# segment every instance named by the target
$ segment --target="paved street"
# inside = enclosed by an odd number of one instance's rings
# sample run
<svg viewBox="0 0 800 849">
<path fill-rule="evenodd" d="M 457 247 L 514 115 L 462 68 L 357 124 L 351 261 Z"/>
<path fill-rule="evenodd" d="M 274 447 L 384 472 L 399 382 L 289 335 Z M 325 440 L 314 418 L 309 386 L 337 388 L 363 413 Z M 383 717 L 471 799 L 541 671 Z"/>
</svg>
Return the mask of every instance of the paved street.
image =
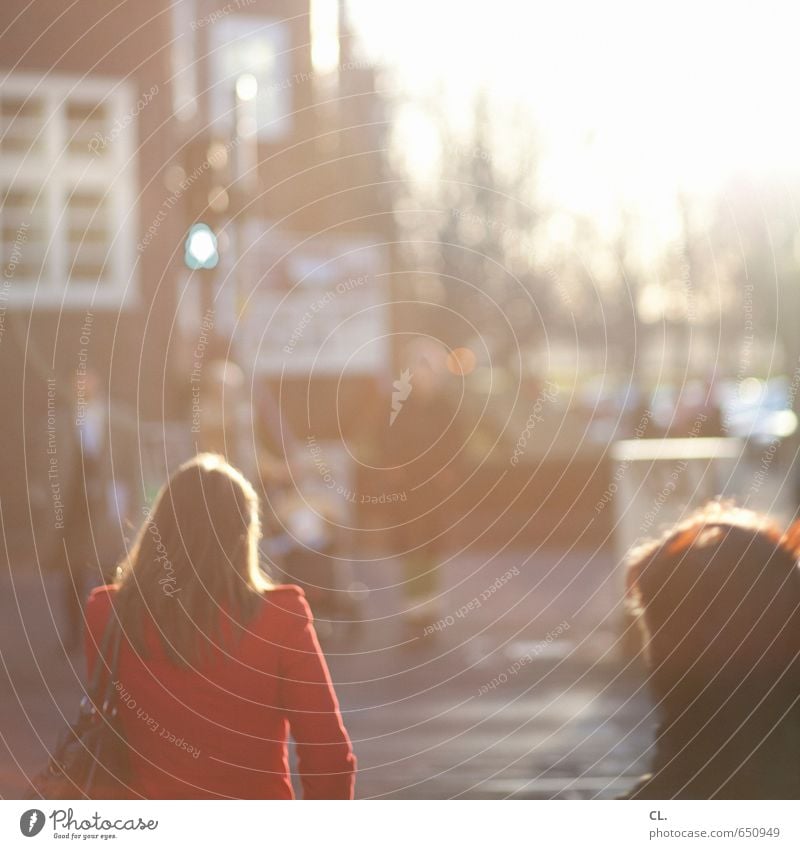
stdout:
<svg viewBox="0 0 800 849">
<path fill-rule="evenodd" d="M 470 553 L 444 565 L 439 631 L 430 639 L 400 620 L 402 568 L 394 561 L 358 564 L 355 576 L 368 587 L 367 621 L 358 635 L 337 631 L 325 642 L 330 665 L 359 761 L 359 797 L 592 798 L 619 795 L 644 768 L 653 724 L 638 669 L 627 668 L 613 648 L 614 603 L 620 590 L 609 556 L 540 552 L 526 561 L 524 552 L 510 552 L 496 558 Z M 61 716 L 73 716 L 83 673 L 81 657 L 64 653 L 54 626 L 60 621 L 56 579 L 50 575 L 47 593 L 39 577 L 29 572 L 2 579 L 0 626 L 3 665 L 0 677 L 0 719 L 4 748 L 0 757 L 0 796 L 20 794 L 24 774 L 44 762 L 45 748 L 57 736 Z"/>
<path fill-rule="evenodd" d="M 638 674 L 614 659 L 611 607 L 618 594 L 618 576 L 612 575 L 610 558 L 542 553 L 525 563 L 525 553 L 513 552 L 495 560 L 473 554 L 459 557 L 444 568 L 446 588 L 439 613 L 446 624 L 433 640 L 412 640 L 395 615 L 399 599 L 391 587 L 403 579 L 396 562 L 360 571 L 372 588 L 369 611 L 376 621 L 358 647 L 358 655 L 329 653 L 329 659 L 360 760 L 359 795 L 366 797 L 585 797 L 618 795 L 643 768 L 640 757 L 649 744 L 652 722 L 639 723 L 650 709 Z M 519 570 L 485 601 L 462 616 L 453 615 L 483 596 L 501 576 Z M 555 636 L 564 621 L 570 628 Z M 519 658 L 533 658 L 520 666 Z"/>
</svg>

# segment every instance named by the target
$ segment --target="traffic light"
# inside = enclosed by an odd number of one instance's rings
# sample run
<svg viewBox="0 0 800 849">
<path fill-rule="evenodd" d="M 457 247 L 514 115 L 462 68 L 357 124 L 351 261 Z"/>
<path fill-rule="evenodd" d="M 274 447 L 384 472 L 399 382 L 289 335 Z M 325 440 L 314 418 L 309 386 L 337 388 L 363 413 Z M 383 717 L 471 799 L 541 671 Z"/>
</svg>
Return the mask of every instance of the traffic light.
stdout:
<svg viewBox="0 0 800 849">
<path fill-rule="evenodd" d="M 207 224 L 201 222 L 192 226 L 186 238 L 184 258 L 186 265 L 192 270 L 213 268 L 218 264 L 219 258 L 217 236 Z"/>
<path fill-rule="evenodd" d="M 218 236 L 224 225 L 225 220 L 231 213 L 227 186 L 230 178 L 229 159 L 229 146 L 206 135 L 189 142 L 182 151 L 183 172 L 185 176 L 182 186 L 185 204 L 185 210 L 190 226 L 184 243 L 184 258 L 186 266 L 192 270 L 213 268 L 220 262 Z"/>
</svg>

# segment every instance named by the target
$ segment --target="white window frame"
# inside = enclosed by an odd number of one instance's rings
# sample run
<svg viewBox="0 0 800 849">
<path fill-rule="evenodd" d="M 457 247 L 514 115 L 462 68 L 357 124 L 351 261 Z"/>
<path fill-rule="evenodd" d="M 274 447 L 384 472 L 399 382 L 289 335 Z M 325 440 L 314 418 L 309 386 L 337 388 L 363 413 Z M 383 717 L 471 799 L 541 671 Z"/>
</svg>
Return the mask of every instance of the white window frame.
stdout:
<svg viewBox="0 0 800 849">
<path fill-rule="evenodd" d="M 12 279 L 7 291 L 7 304 L 71 310 L 88 308 L 128 308 L 137 303 L 139 296 L 136 238 L 140 228 L 137 198 L 138 179 L 134 153 L 134 139 L 138 138 L 134 88 L 132 82 L 120 78 L 93 76 L 84 78 L 50 73 L 45 76 L 13 72 L 0 82 L 2 95 L 44 98 L 46 113 L 44 124 L 44 155 L 3 153 L 0 157 L 0 185 L 4 190 L 9 187 L 42 187 L 47 210 L 48 241 L 43 264 L 38 277 L 23 284 Z M 111 237 L 105 263 L 108 273 L 104 281 L 69 279 L 66 203 L 70 187 L 103 189 L 111 219 Z M 111 128 L 118 121 L 125 125 L 107 144 L 107 150 L 101 157 L 92 154 L 80 159 L 71 156 L 68 149 L 66 105 L 68 101 L 102 102 L 108 109 Z"/>
</svg>

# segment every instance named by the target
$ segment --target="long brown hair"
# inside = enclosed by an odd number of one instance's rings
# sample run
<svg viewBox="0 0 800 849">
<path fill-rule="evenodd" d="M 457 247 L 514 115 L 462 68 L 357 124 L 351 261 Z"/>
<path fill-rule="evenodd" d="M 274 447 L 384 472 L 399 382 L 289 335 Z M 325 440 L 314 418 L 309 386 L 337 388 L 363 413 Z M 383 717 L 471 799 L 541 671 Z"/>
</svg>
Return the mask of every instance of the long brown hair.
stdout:
<svg viewBox="0 0 800 849">
<path fill-rule="evenodd" d="M 212 645 L 231 646 L 262 603 L 262 593 L 272 586 L 259 564 L 258 544 L 261 534 L 258 497 L 246 478 L 217 454 L 200 454 L 180 467 L 160 491 L 126 558 L 120 563 L 117 573 L 117 611 L 126 637 L 142 656 L 147 656 L 153 646 L 146 641 L 145 621 L 152 620 L 167 656 L 177 665 L 186 666 L 200 661 Z"/>
</svg>

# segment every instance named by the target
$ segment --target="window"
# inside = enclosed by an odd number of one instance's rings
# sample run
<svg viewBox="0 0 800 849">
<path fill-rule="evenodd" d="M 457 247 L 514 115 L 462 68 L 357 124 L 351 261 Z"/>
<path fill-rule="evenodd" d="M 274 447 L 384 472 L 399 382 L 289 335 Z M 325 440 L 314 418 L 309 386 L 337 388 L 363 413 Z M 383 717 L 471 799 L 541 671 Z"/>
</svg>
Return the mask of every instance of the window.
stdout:
<svg viewBox="0 0 800 849">
<path fill-rule="evenodd" d="M 134 287 L 136 219 L 133 156 L 136 119 L 141 101 L 134 102 L 129 84 L 111 79 L 80 80 L 59 76 L 38 77 L 25 74 L 11 74 L 0 87 L 0 257 L 8 302 L 60 308 L 119 306 Z"/>
<path fill-rule="evenodd" d="M 261 17 L 232 15 L 215 23 L 213 30 L 214 48 L 212 52 L 214 75 L 210 91 L 212 117 L 215 124 L 222 131 L 231 132 L 235 129 L 241 135 L 248 135 L 248 129 L 239 126 L 242 116 L 237 113 L 237 83 L 242 76 L 254 82 L 255 88 L 253 101 L 255 129 L 261 141 L 274 142 L 286 137 L 291 129 L 292 99 L 291 90 L 303 80 L 292 75 L 289 33 L 286 23 Z"/>
<path fill-rule="evenodd" d="M 172 26 L 172 41 L 170 55 L 172 73 L 171 90 L 173 101 L 173 111 L 180 120 L 192 120 L 197 114 L 197 78 L 196 29 L 207 19 L 197 17 L 197 3 L 193 0 L 184 0 L 180 2 L 174 2 L 170 7 Z"/>
<path fill-rule="evenodd" d="M 311 51 L 312 65 L 315 71 L 321 73 L 330 73 L 336 70 L 340 59 L 339 26 L 339 5 L 338 0 L 311 0 L 310 9 Z"/>
</svg>

